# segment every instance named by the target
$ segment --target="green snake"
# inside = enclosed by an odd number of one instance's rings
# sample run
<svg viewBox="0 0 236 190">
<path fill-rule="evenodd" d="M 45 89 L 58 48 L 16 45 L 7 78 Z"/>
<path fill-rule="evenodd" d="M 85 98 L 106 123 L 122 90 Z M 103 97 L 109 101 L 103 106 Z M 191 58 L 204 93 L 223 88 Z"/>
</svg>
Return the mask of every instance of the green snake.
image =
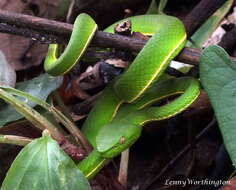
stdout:
<svg viewBox="0 0 236 190">
<path fill-rule="evenodd" d="M 185 44 L 186 40 L 186 33 L 183 23 L 178 19 L 174 17 L 165 15 L 142 15 L 129 18 L 132 24 L 132 31 L 136 31 L 153 36 L 151 37 L 126 71 L 105 88 L 103 94 L 97 101 L 82 127 L 82 131 L 94 148 L 93 152 L 85 159 L 79 163 L 79 167 L 88 179 L 93 177 L 104 165 L 109 159 L 119 154 L 134 143 L 141 135 L 142 127 L 147 122 L 166 119 L 175 115 L 181 112 L 194 102 L 200 93 L 199 82 L 195 79 L 190 77 L 178 78 L 171 78 L 167 80 L 160 80 L 160 78 L 172 59 L 181 51 Z M 69 43 L 63 53 L 57 59 L 58 49 L 58 44 L 51 44 L 44 65 L 45 71 L 54 76 L 65 74 L 70 71 L 83 54 L 97 30 L 97 26 L 93 19 L 88 15 L 83 13 L 79 15 L 75 21 L 73 31 Z M 182 95 L 163 106 L 158 107 L 150 106 L 156 101 L 178 94 Z M 114 27 L 117 23 L 105 29 L 105 32 L 113 32 Z"/>
</svg>

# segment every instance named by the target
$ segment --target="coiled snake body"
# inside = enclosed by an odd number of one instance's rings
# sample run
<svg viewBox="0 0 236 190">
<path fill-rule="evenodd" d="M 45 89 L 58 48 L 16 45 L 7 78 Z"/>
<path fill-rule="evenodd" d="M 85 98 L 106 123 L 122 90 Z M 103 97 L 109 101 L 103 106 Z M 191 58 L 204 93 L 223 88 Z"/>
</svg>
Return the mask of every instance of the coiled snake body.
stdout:
<svg viewBox="0 0 236 190">
<path fill-rule="evenodd" d="M 163 73 L 172 59 L 179 53 L 184 46 L 186 41 L 186 36 L 185 29 L 181 21 L 175 17 L 163 15 L 142 15 L 129 18 L 132 24 L 132 30 L 146 34 L 153 35 L 146 44 L 126 71 L 122 75 L 106 88 L 89 115 L 82 128 L 83 133 L 94 147 L 94 151 L 84 160 L 78 166 L 89 179 L 97 173 L 107 160 L 119 154 L 134 143 L 140 135 L 142 130 L 142 126 L 149 121 L 166 119 L 180 113 L 193 103 L 200 93 L 198 81 L 190 77 L 178 78 L 174 78 L 154 84 Z M 44 66 L 46 71 L 50 74 L 55 76 L 64 74 L 72 68 L 83 54 L 97 29 L 97 25 L 89 15 L 85 14 L 80 14 L 77 18 L 74 24 L 74 28 L 68 45 L 65 50 L 59 58 L 57 58 L 57 44 L 50 45 Z M 170 103 L 160 107 L 151 107 L 150 105 L 155 102 L 162 99 L 177 94 L 183 94 Z M 105 30 L 107 32 L 113 32 L 114 24 Z"/>
</svg>

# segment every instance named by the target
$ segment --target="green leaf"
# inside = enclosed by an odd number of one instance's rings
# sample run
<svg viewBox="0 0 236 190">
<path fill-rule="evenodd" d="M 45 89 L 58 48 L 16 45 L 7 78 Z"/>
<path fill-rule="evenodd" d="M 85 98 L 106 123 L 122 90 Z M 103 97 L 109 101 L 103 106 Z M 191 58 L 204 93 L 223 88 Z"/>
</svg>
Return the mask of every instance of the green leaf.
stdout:
<svg viewBox="0 0 236 190">
<path fill-rule="evenodd" d="M 87 180 L 80 171 L 76 165 L 67 154 L 62 151 L 56 142 L 50 137 L 47 134 L 42 137 L 33 141 L 29 144 L 23 148 L 14 161 L 5 178 L 2 186 L 2 190 L 30 190 L 28 189 L 37 190 L 90 190 L 89 184 Z"/>
<path fill-rule="evenodd" d="M 49 74 L 45 74 L 28 81 L 22 82 L 16 84 L 16 89 L 26 92 L 41 99 L 45 101 L 50 93 L 56 89 L 61 85 L 62 81 L 62 77 L 54 77 L 47 75 Z M 17 112 L 15 110 L 12 106 L 1 102 L 0 105 L 0 127 L 10 122 L 18 120 L 24 117 L 25 116 L 23 116 Z M 23 102 L 32 107 L 36 106 L 36 102 L 31 102 L 27 99 L 16 97 L 18 98 Z"/>
<path fill-rule="evenodd" d="M 168 1 L 169 0 L 161 0 L 159 1 L 159 5 L 157 7 L 157 3 L 156 0 L 152 0 L 150 5 L 149 6 L 148 10 L 147 10 L 146 14 L 164 14 L 163 12 L 165 8 Z"/>
<path fill-rule="evenodd" d="M 226 148 L 227 149 L 233 163 L 235 167 L 236 165 L 236 119 L 236 70 L 233 69 L 232 64 L 234 64 L 224 49 L 218 46 L 210 46 L 204 50 L 201 56 L 200 61 L 200 77 L 202 84 L 206 91 L 209 97 L 215 112 L 216 117 L 223 137 Z"/>
<path fill-rule="evenodd" d="M 60 17 L 65 18 L 67 14 L 71 4 L 71 0 L 60 0 L 59 3 L 57 10 L 57 14 L 59 18 Z"/>
<path fill-rule="evenodd" d="M 230 9 L 234 1 L 232 0 L 228 0 L 223 4 L 221 8 L 216 11 L 200 28 L 191 36 L 191 40 L 195 42 L 194 43 L 193 45 L 191 42 L 189 42 L 185 45 L 188 47 L 195 47 L 197 46 L 198 48 L 203 46 L 203 45 L 209 38 L 218 26 L 221 20 L 223 19 Z"/>
</svg>

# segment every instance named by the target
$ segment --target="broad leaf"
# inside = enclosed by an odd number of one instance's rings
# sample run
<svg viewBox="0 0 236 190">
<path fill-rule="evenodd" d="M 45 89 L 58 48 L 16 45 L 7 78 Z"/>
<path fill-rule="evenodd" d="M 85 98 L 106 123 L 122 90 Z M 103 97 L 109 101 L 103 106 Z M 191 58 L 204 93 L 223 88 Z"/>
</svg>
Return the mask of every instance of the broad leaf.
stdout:
<svg viewBox="0 0 236 190">
<path fill-rule="evenodd" d="M 28 81 L 22 82 L 16 84 L 16 89 L 26 92 L 41 99 L 45 101 L 50 93 L 56 89 L 61 85 L 62 81 L 62 77 L 52 77 L 47 74 L 45 74 Z M 11 105 L 1 103 L 0 104 L 0 127 L 6 124 L 7 123 L 21 119 L 23 116 L 17 112 L 15 110 Z M 31 107 L 37 106 L 36 105 L 36 103 L 32 102 L 31 102 L 27 99 L 22 98 L 18 98 L 22 101 L 26 103 Z"/>
<path fill-rule="evenodd" d="M 236 167 L 236 108 L 236 71 L 232 62 L 226 52 L 221 47 L 217 46 L 210 46 L 204 50 L 201 56 L 200 71 L 200 78 L 203 85 L 209 97 L 215 112 L 215 113 L 224 141 L 226 147 L 233 163 Z"/>
<path fill-rule="evenodd" d="M 46 134 L 43 137 L 35 140 L 23 148 L 16 158 L 8 172 L 2 186 L 2 190 L 63 190 L 90 190 L 89 184 L 87 180 L 80 171 L 76 165 L 67 154 L 62 151 L 56 142 Z"/>
</svg>

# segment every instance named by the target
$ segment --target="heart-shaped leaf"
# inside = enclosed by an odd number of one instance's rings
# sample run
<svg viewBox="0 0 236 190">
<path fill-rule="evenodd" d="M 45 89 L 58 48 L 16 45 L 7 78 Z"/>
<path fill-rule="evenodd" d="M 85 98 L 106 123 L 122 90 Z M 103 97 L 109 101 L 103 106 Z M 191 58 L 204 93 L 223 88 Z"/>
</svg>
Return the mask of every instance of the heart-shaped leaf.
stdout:
<svg viewBox="0 0 236 190">
<path fill-rule="evenodd" d="M 200 78 L 203 85 L 209 97 L 215 112 L 215 113 L 224 141 L 226 147 L 233 163 L 236 167 L 236 108 L 236 73 L 235 66 L 228 55 L 224 50 L 224 49 L 218 46 L 210 46 L 204 50 L 201 56 L 200 71 Z"/>
<path fill-rule="evenodd" d="M 47 133 L 43 137 L 35 140 L 23 148 L 16 158 L 8 172 L 2 186 L 2 190 L 63 190 L 90 190 L 90 187 L 88 181 L 80 171 L 76 165 L 71 159 L 58 145 Z"/>
</svg>

